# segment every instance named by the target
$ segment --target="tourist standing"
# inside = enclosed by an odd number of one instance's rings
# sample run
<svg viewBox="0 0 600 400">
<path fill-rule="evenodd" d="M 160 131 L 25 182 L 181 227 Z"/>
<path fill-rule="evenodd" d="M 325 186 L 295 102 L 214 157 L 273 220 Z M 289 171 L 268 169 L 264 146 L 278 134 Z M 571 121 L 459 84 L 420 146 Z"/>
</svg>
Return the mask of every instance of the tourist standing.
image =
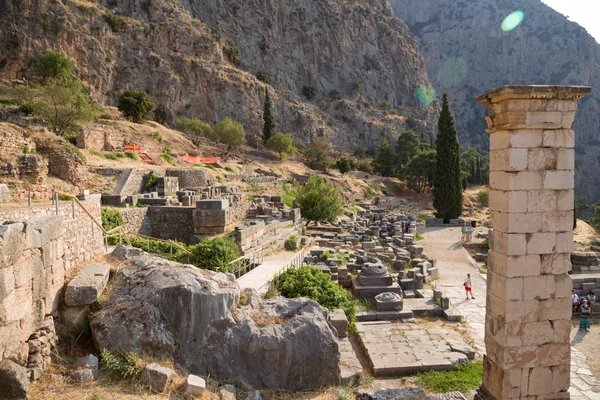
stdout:
<svg viewBox="0 0 600 400">
<path fill-rule="evenodd" d="M 573 288 L 571 298 L 572 296 L 572 312 L 575 313 L 577 312 L 577 309 L 579 305 L 579 297 L 574 289 Z"/>
<path fill-rule="evenodd" d="M 594 292 L 590 292 L 587 297 L 588 303 L 591 313 L 593 313 L 596 299 L 595 293 Z"/>
<path fill-rule="evenodd" d="M 587 303 L 587 301 L 584 297 L 580 310 L 580 325 L 579 329 L 582 331 L 589 331 L 590 327 L 590 308 Z"/>
<path fill-rule="evenodd" d="M 472 293 L 472 285 L 471 278 L 470 274 L 467 274 L 467 276 L 465 280 L 464 285 L 466 293 L 466 299 L 469 300 L 469 294 L 471 295 L 471 299 L 475 299 Z"/>
</svg>

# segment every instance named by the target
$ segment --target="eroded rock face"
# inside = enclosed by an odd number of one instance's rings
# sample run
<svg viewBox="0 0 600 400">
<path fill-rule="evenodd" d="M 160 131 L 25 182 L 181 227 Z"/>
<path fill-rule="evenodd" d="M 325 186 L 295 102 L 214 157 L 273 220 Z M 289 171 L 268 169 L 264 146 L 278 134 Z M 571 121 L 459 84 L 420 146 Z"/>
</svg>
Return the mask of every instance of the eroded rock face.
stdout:
<svg viewBox="0 0 600 400">
<path fill-rule="evenodd" d="M 261 300 L 255 292 L 244 295 L 245 305 L 239 306 L 240 291 L 233 275 L 212 272 L 150 256 L 141 250 L 119 247 L 113 253 L 123 261 L 113 283 L 117 288 L 99 314 L 92 319 L 91 324 L 94 339 L 99 349 L 106 348 L 112 351 L 131 350 L 141 353 L 171 357 L 193 374 L 215 376 L 221 378 L 239 378 L 256 387 L 277 388 L 293 391 L 339 384 L 339 354 L 337 342 L 327 320 L 327 311 L 315 302 L 307 299 L 279 299 Z"/>
</svg>

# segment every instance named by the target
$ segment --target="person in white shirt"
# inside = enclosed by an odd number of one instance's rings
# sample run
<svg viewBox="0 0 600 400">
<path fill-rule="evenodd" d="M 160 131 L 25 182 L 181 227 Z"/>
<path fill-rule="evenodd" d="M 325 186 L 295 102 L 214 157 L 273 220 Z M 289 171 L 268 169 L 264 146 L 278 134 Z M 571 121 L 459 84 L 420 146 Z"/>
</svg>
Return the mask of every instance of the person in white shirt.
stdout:
<svg viewBox="0 0 600 400">
<path fill-rule="evenodd" d="M 573 288 L 571 298 L 572 296 L 572 301 L 573 313 L 577 312 L 577 309 L 579 305 L 579 297 L 574 289 Z"/>
<path fill-rule="evenodd" d="M 470 274 L 467 274 L 466 281 L 465 279 L 464 285 L 466 293 L 466 299 L 469 300 L 469 294 L 471 295 L 471 299 L 475 299 L 472 293 L 472 284 Z"/>
</svg>

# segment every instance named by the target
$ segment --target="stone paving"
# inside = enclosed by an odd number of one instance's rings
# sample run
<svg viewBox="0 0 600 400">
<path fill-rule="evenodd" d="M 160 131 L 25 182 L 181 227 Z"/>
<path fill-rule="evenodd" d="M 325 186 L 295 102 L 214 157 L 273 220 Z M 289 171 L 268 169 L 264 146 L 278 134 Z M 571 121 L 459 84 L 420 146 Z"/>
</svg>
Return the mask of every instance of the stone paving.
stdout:
<svg viewBox="0 0 600 400">
<path fill-rule="evenodd" d="M 468 253 L 458 241 L 460 236 L 460 228 L 446 228 L 434 227 L 432 228 L 419 228 L 419 232 L 426 238 L 421 243 L 425 249 L 425 254 L 431 259 L 438 259 L 437 265 L 440 270 L 440 279 L 433 282 L 437 289 L 442 291 L 451 298 L 451 303 L 458 311 L 462 313 L 470 327 L 470 333 L 473 339 L 473 344 L 480 355 L 485 354 L 484 333 L 485 335 L 486 279 L 478 271 L 474 262 Z M 571 351 L 571 385 L 570 392 L 572 400 L 600 400 L 600 381 L 594 377 L 587 367 L 586 356 L 572 346 Z M 466 300 L 463 283 L 467 273 L 471 275 L 475 300 Z"/>
<path fill-rule="evenodd" d="M 459 363 L 466 363 L 475 356 L 475 351 L 461 338 L 459 333 L 448 329 L 440 328 L 426 328 L 415 324 L 401 323 L 394 323 L 386 321 L 357 323 L 357 329 L 361 344 L 370 362 L 375 377 L 397 377 L 430 370 L 449 370 Z"/>
<path fill-rule="evenodd" d="M 267 290 L 270 282 L 275 276 L 290 266 L 292 263 L 297 265 L 303 261 L 305 249 L 297 252 L 292 252 L 286 251 L 278 253 L 265 257 L 263 261 L 259 266 L 240 277 L 237 280 L 241 290 L 248 289 L 256 289 L 260 294 L 264 294 Z"/>
</svg>

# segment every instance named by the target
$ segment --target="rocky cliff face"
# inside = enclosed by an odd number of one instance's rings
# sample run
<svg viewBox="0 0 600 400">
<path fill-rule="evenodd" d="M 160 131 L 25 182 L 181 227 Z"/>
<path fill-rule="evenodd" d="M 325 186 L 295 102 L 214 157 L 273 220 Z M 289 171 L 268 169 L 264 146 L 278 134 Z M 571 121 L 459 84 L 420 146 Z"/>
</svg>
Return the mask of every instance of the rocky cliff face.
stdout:
<svg viewBox="0 0 600 400">
<path fill-rule="evenodd" d="M 181 0 L 103 0 L 99 1 L 1 0 L 0 5 L 0 78 L 11 79 L 30 77 L 31 66 L 36 57 L 49 49 L 58 49 L 76 61 L 78 75 L 92 87 L 96 96 L 108 104 L 114 104 L 119 93 L 125 89 L 147 90 L 160 106 L 156 116 L 169 122 L 181 117 L 198 117 L 213 123 L 227 116 L 240 120 L 251 134 L 258 136 L 262 128 L 262 106 L 265 84 L 255 78 L 256 72 L 263 71 L 271 75 L 278 129 L 291 132 L 307 142 L 318 136 L 326 136 L 337 148 L 352 150 L 360 144 L 372 149 L 387 130 L 395 135 L 409 124 L 428 134 L 435 130 L 435 106 L 420 103 L 413 93 L 429 85 L 426 71 L 416 43 L 405 24 L 394 16 L 388 3 L 379 1 L 324 0 L 319 2 L 283 0 Z M 316 88 L 315 102 L 307 102 L 300 93 L 304 85 Z"/>
<path fill-rule="evenodd" d="M 457 0 L 390 0 L 395 13 L 406 21 L 411 31 L 419 40 L 421 52 L 425 60 L 431 81 L 438 92 L 448 91 L 461 141 L 487 149 L 488 138 L 485 132 L 485 108 L 475 102 L 475 96 L 504 84 L 550 84 L 585 85 L 593 87 L 594 91 L 579 102 L 579 109 L 573 127 L 578 137 L 578 147 L 586 147 L 589 143 L 600 139 L 600 45 L 581 27 L 537 0 Z M 584 164 L 592 169 L 585 172 L 577 168 L 577 191 L 595 201 L 600 199 L 600 160 L 581 159 L 582 151 L 578 151 L 578 165 Z M 504 32 L 501 28 L 502 20 L 515 10 L 521 10 L 525 13 L 522 23 L 512 31 Z M 590 176 L 596 176 L 590 182 Z"/>
</svg>

